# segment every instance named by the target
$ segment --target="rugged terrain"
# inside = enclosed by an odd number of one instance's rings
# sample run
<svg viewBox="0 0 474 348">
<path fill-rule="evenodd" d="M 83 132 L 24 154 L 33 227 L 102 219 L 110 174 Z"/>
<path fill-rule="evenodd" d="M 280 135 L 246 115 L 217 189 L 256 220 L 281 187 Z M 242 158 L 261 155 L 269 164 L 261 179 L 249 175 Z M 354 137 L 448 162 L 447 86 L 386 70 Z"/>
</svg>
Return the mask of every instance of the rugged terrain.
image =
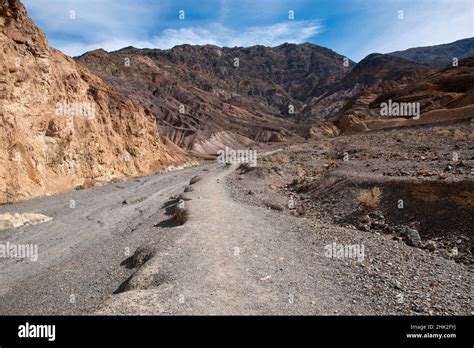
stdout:
<svg viewBox="0 0 474 348">
<path fill-rule="evenodd" d="M 459 121 L 446 125 L 403 128 L 321 140 L 317 143 L 287 145 L 284 150 L 259 162 L 258 167 L 242 166 L 233 182 L 239 197 L 252 204 L 268 207 L 294 215 L 317 219 L 330 225 L 335 224 L 372 233 L 381 234 L 467 265 L 473 264 L 472 229 L 474 213 L 474 184 L 472 178 L 474 174 L 474 122 Z M 288 208 L 292 199 L 294 208 Z"/>
<path fill-rule="evenodd" d="M 1 0 L 0 33 L 0 204 L 0 233 L 0 246 L 33 244 L 38 247 L 37 262 L 28 258 L 0 257 L 0 314 L 385 314 L 472 315 L 472 243 L 474 208 L 474 59 L 469 56 L 473 43 L 471 38 L 448 45 L 387 54 L 371 54 L 357 64 L 330 50 L 312 44 L 229 48 L 184 45 L 168 50 L 125 48 L 115 52 L 97 50 L 73 59 L 48 46 L 45 35 L 31 22 L 19 0 Z M 215 162 L 216 152 L 226 146 L 241 151 L 249 147 L 258 150 L 257 164 Z M 397 103 L 412 102 L 420 104 L 421 117 L 382 117 L 381 105 L 389 100 Z M 454 55 L 461 57 L 458 65 L 440 63 Z M 184 167 L 198 163 L 188 155 L 200 156 L 201 166 Z"/>
<path fill-rule="evenodd" d="M 0 203 L 22 200 L 115 179 L 146 174 L 164 169 L 168 166 L 185 162 L 187 158 L 185 153 L 161 134 L 149 112 L 137 103 L 123 96 L 75 61 L 49 46 L 45 36 L 28 17 L 22 4 L 16 0 L 1 0 L 0 24 Z"/>
<path fill-rule="evenodd" d="M 457 66 L 438 67 L 441 60 L 454 55 L 460 58 L 470 55 L 474 45 L 472 38 L 445 45 L 420 48 L 386 55 L 371 54 L 357 64 L 330 49 L 311 44 L 284 44 L 273 48 L 261 46 L 225 48 L 209 45 L 201 46 L 181 45 L 168 50 L 125 48 L 115 52 L 107 52 L 100 49 L 72 59 L 49 47 L 45 36 L 28 17 L 22 4 L 17 0 L 3 0 L 1 20 L 0 87 L 2 131 L 1 135 L 0 202 L 8 202 L 62 191 L 76 187 L 88 186 L 120 178 L 146 174 L 188 161 L 185 152 L 208 158 L 224 147 L 243 148 L 269 142 L 291 142 L 364 132 L 370 130 L 446 121 L 471 117 L 473 112 L 474 67 L 472 58 L 461 59 Z M 421 119 L 381 117 L 380 106 L 387 101 L 420 103 Z"/>
<path fill-rule="evenodd" d="M 371 54 L 357 64 L 328 49 L 307 43 L 302 45 L 286 44 L 273 48 L 258 46 L 243 48 L 222 48 L 210 45 L 202 46 L 181 45 L 168 50 L 125 48 L 116 52 L 94 51 L 77 58 L 78 62 L 85 65 L 126 95 L 150 107 L 161 129 L 177 144 L 197 154 L 211 154 L 224 146 L 248 146 L 252 141 L 263 142 L 299 141 L 303 138 L 362 132 L 372 129 L 388 128 L 414 124 L 425 124 L 447 120 L 471 117 L 473 109 L 472 97 L 474 73 L 470 53 L 474 48 L 474 39 L 466 39 L 450 44 L 416 49 L 416 57 L 427 55 L 433 59 L 411 59 L 410 51 L 387 54 Z M 397 103 L 409 102 L 420 103 L 420 120 L 381 117 L 379 105 L 390 100 Z M 454 55 L 460 59 L 455 67 L 451 61 L 441 67 L 436 62 L 448 58 Z"/>
<path fill-rule="evenodd" d="M 328 49 L 310 44 L 285 44 L 274 48 L 259 46 L 244 48 L 222 48 L 210 45 L 202 46 L 181 45 L 169 50 L 125 48 L 111 53 L 100 50 L 87 53 L 77 59 L 119 90 L 150 108 L 162 130 L 179 145 L 198 153 L 212 153 L 224 145 L 245 145 L 252 141 L 265 142 L 277 142 L 305 136 L 308 127 L 294 123 L 295 117 L 301 111 L 308 96 L 341 79 L 354 64 L 348 60 L 345 67 L 344 57 Z"/>
<path fill-rule="evenodd" d="M 390 55 L 420 63 L 441 68 L 452 64 L 454 57 L 459 60 L 474 56 L 474 38 L 468 38 L 446 44 L 424 47 L 411 48 L 403 51 L 398 51 L 390 53 Z"/>
<path fill-rule="evenodd" d="M 277 208 L 278 200 L 268 196 L 272 203 L 261 206 L 246 201 L 251 195 L 244 191 L 249 184 L 259 196 L 269 190 L 276 190 L 249 172 L 244 174 L 235 166 L 214 165 L 187 169 L 179 173 L 168 173 L 44 198 L 7 207 L 21 212 L 34 210 L 54 218 L 43 224 L 12 229 L 0 235 L 2 241 L 38 244 L 38 262 L 1 259 L 3 279 L 0 306 L 0 314 L 189 314 L 316 314 L 321 315 L 402 314 L 471 314 L 471 293 L 472 276 L 467 266 L 441 254 L 410 246 L 388 234 L 361 231 L 349 226 L 340 226 L 315 217 L 309 211 L 305 217 Z M 363 254 L 343 257 L 327 255 L 327 246 L 334 244 L 364 246 Z M 261 152 L 259 169 L 265 170 L 281 153 L 274 153 L 267 156 Z M 180 223 L 173 216 L 178 204 L 184 204 L 188 217 Z M 300 156 L 296 149 L 282 153 Z M 76 201 L 75 209 L 70 208 L 71 199 Z M 295 206 L 301 205 L 299 197 Z"/>
<path fill-rule="evenodd" d="M 372 54 L 365 58 L 348 74 L 338 83 L 331 86 L 322 94 L 314 97 L 303 111 L 302 118 L 304 122 L 314 123 L 313 127 L 323 124 L 331 124 L 336 127 L 337 133 L 351 134 L 364 132 L 368 130 L 427 124 L 458 119 L 471 118 L 474 112 L 474 58 L 466 58 L 459 61 L 458 65 L 437 69 L 388 55 Z M 394 117 L 381 115 L 381 105 L 390 101 L 396 103 L 418 103 L 420 111 L 419 120 L 412 117 Z"/>
</svg>

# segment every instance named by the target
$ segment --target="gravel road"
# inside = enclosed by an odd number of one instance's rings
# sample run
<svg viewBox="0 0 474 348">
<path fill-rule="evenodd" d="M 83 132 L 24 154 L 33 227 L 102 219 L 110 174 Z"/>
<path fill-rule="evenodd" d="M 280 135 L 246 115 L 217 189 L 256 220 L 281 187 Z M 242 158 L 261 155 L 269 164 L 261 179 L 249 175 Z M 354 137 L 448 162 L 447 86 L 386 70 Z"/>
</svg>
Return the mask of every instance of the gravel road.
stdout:
<svg viewBox="0 0 474 348">
<path fill-rule="evenodd" d="M 207 167 L 200 166 L 106 185 L 32 200 L 22 203 L 0 207 L 0 213 L 21 213 L 30 212 L 44 214 L 54 220 L 41 224 L 0 231 L 0 244 L 32 244 L 38 246 L 38 259 L 35 263 L 29 259 L 0 258 L 0 314 L 82 314 L 90 312 L 109 295 L 115 291 L 119 285 L 132 271 L 120 265 L 129 253 L 133 253 L 138 246 L 154 238 L 159 228 L 153 226 L 165 219 L 162 207 L 171 195 L 181 192 L 190 179 Z M 163 229 L 164 234 L 169 229 Z"/>
<path fill-rule="evenodd" d="M 190 216 L 184 225 L 171 228 L 173 232 L 156 240 L 156 255 L 137 270 L 129 282 L 134 286 L 127 291 L 111 296 L 98 310 L 99 314 L 258 315 L 369 315 L 432 314 L 466 314 L 471 311 L 469 290 L 471 282 L 468 270 L 464 266 L 442 258 L 435 258 L 424 251 L 393 240 L 384 236 L 345 228 L 311 219 L 295 217 L 280 211 L 246 204 L 245 200 L 234 197 L 231 191 L 242 186 L 243 181 L 233 175 L 232 168 L 216 168 L 205 175 L 185 193 Z M 364 247 L 363 258 L 349 254 L 345 257 L 327 256 L 327 245 Z"/>
<path fill-rule="evenodd" d="M 232 189 L 242 186 L 244 180 L 235 177 L 233 168 L 209 165 L 64 194 L 0 208 L 0 212 L 33 212 L 51 216 L 53 220 L 45 223 L 0 232 L 0 243 L 38 243 L 39 257 L 37 262 L 1 259 L 1 277 L 0 314 L 120 314 L 129 315 L 184 314 L 201 315 L 284 314 L 350 315 L 373 314 L 468 314 L 472 311 L 470 289 L 472 278 L 466 267 L 380 235 L 367 233 L 309 219 L 295 217 L 280 211 L 247 204 L 233 196 Z M 199 174 L 202 179 L 187 188 L 185 205 L 190 212 L 186 224 L 178 226 L 172 221 L 170 197 L 183 192 L 191 178 Z M 364 257 L 360 260 L 350 255 L 341 258 L 327 255 L 327 246 L 335 244 L 347 246 L 364 246 Z M 154 255 L 140 266 L 133 268 L 125 260 L 143 245 L 153 249 Z M 75 208 L 70 207 L 71 200 L 75 200 Z"/>
</svg>

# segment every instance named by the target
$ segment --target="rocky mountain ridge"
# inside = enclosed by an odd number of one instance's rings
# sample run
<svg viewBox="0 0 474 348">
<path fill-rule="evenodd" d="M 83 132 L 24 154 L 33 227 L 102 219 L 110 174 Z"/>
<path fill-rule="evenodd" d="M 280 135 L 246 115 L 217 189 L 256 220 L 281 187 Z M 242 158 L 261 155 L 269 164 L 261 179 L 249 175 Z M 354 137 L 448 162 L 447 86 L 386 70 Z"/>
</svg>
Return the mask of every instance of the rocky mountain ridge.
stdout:
<svg viewBox="0 0 474 348">
<path fill-rule="evenodd" d="M 419 63 L 442 68 L 453 63 L 454 57 L 458 60 L 474 56 L 474 37 L 471 37 L 446 44 L 423 47 L 412 48 L 402 51 L 391 52 L 390 55 L 409 60 Z"/>
<path fill-rule="evenodd" d="M 108 53 L 102 50 L 94 51 L 77 58 L 78 62 L 85 65 L 124 94 L 144 104 L 150 108 L 162 130 L 179 145 L 199 153 L 204 148 L 213 149 L 225 144 L 258 141 L 283 141 L 304 135 L 308 126 L 294 122 L 298 113 L 303 109 L 305 101 L 309 95 L 341 79 L 355 64 L 331 50 L 310 44 L 285 44 L 274 48 L 259 46 L 244 48 L 220 48 L 212 45 L 200 46 L 181 45 L 168 50 L 125 48 L 115 52 Z M 223 139 L 223 133 L 228 137 Z"/>
<path fill-rule="evenodd" d="M 377 121 L 377 127 L 383 127 L 385 120 L 380 120 L 380 114 L 374 102 L 379 102 L 385 96 L 396 95 L 402 100 L 400 93 L 406 93 L 405 99 L 410 99 L 410 87 L 429 79 L 432 74 L 453 74 L 442 69 L 389 54 L 371 54 L 357 64 L 326 48 L 307 43 L 301 45 L 286 44 L 271 48 L 262 46 L 226 48 L 209 45 L 201 46 L 181 45 L 168 50 L 126 48 L 110 53 L 100 50 L 87 53 L 76 59 L 126 95 L 147 105 L 152 111 L 161 129 L 176 143 L 196 153 L 211 152 L 225 145 L 247 145 L 253 141 L 264 142 L 298 141 L 314 134 L 331 135 L 347 132 L 367 131 L 371 128 L 366 122 Z M 438 108 L 444 108 L 453 96 L 429 95 L 429 88 L 424 94 L 422 113 Z M 435 47 L 431 48 L 440 60 L 447 52 Z M 463 48 L 454 43 L 449 47 Z M 469 48 L 463 55 L 469 54 Z"/>
</svg>

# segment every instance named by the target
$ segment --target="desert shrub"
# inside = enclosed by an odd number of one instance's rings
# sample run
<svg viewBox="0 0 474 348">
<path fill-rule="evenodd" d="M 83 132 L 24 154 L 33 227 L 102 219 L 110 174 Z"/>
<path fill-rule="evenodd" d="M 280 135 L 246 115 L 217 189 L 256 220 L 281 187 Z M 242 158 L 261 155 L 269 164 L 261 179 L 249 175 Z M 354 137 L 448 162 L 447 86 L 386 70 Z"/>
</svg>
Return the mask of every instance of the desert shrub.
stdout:
<svg viewBox="0 0 474 348">
<path fill-rule="evenodd" d="M 275 155 L 271 156 L 271 160 L 279 164 L 284 164 L 289 162 L 289 159 L 284 154 L 280 152 L 281 153 L 273 154 Z"/>
<path fill-rule="evenodd" d="M 174 218 L 178 223 L 183 224 L 188 220 L 189 216 L 189 212 L 187 208 L 185 206 L 184 200 L 181 200 L 175 205 Z"/>
<path fill-rule="evenodd" d="M 368 208 L 377 208 L 379 205 L 381 200 L 382 194 L 382 193 L 379 187 L 374 187 L 369 190 L 361 190 L 357 199 L 361 204 Z"/>
</svg>

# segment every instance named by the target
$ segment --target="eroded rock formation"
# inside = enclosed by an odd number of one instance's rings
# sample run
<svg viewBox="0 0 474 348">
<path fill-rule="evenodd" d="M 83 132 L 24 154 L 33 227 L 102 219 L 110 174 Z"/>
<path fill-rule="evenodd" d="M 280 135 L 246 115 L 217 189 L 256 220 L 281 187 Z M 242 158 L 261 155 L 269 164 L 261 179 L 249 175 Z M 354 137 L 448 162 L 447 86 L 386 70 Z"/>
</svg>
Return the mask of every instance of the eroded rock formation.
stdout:
<svg viewBox="0 0 474 348">
<path fill-rule="evenodd" d="M 162 136 L 149 112 L 137 103 L 118 93 L 111 87 L 70 58 L 49 46 L 45 36 L 28 17 L 24 7 L 19 0 L 1 0 L 0 35 L 0 203 L 11 202 L 37 196 L 55 193 L 77 187 L 120 178 L 147 174 L 186 160 L 186 156 L 181 149 Z"/>
</svg>

